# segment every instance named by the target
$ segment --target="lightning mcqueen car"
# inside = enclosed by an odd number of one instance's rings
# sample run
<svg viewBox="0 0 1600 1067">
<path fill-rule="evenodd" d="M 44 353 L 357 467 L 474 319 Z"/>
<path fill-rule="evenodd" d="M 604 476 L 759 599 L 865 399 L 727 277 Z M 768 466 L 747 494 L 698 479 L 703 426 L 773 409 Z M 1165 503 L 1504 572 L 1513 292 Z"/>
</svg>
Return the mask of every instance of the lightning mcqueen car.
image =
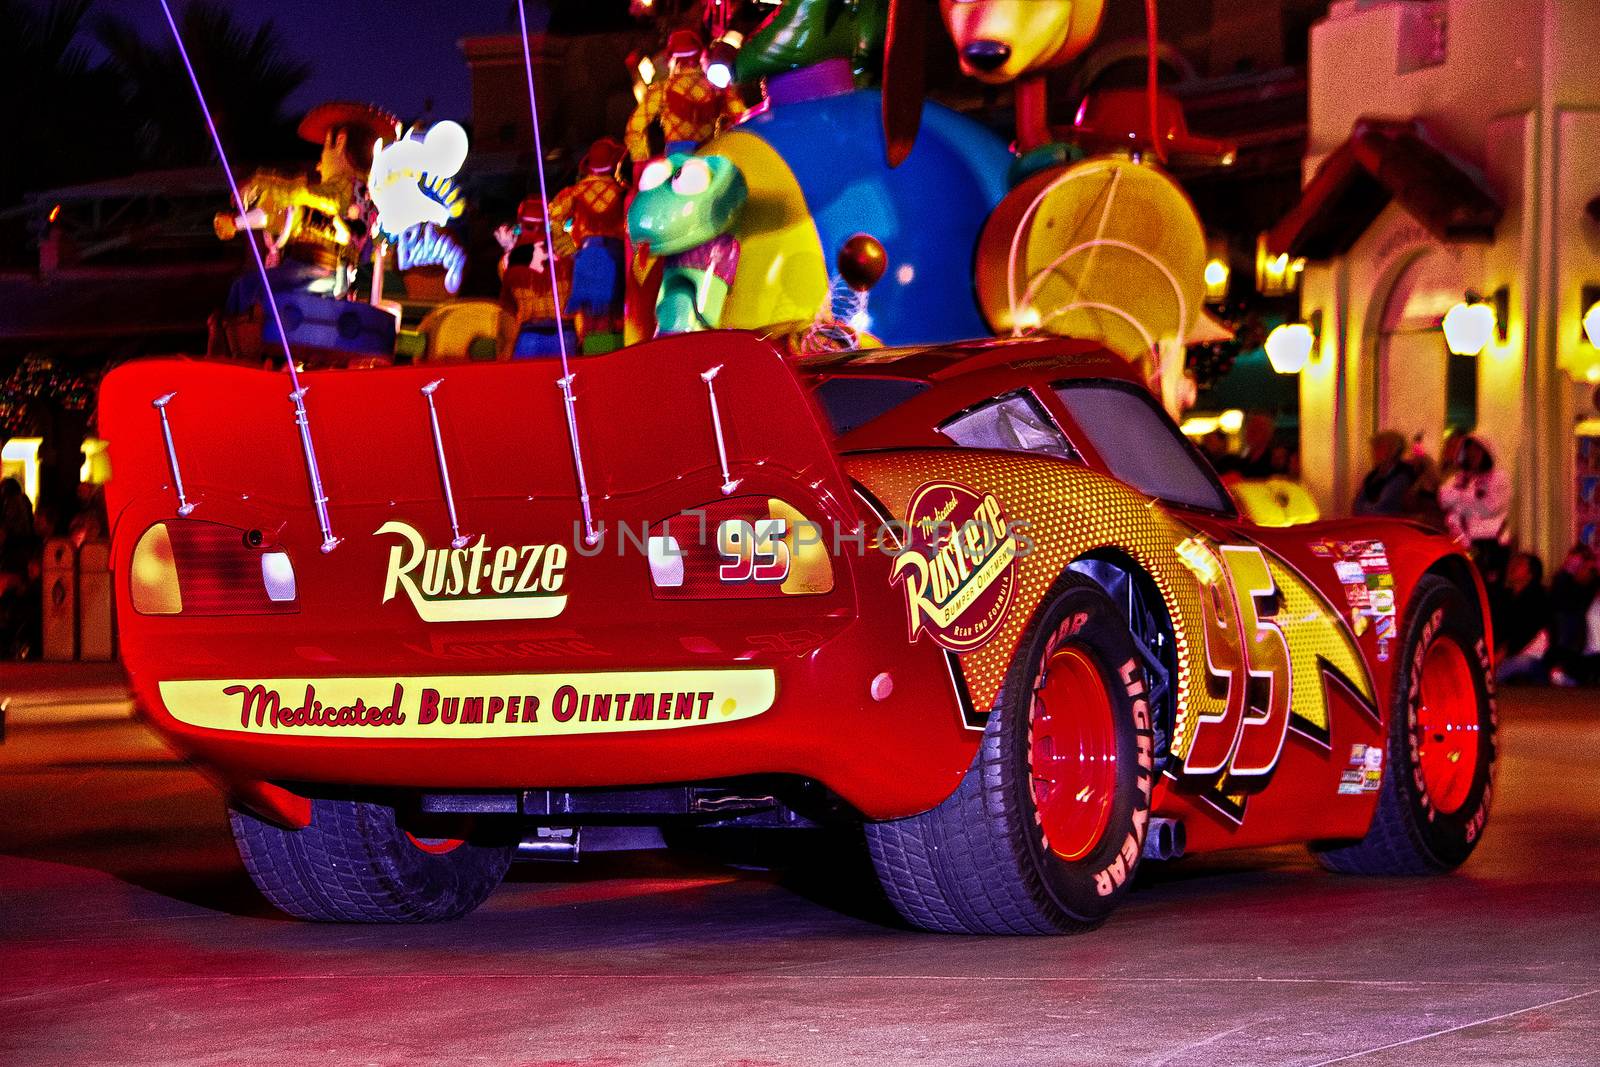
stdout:
<svg viewBox="0 0 1600 1067">
<path fill-rule="evenodd" d="M 177 359 L 130 363 L 105 379 L 99 419 L 113 459 L 114 565 L 125 661 L 144 714 L 226 790 L 241 856 L 259 888 L 284 911 L 318 921 L 419 921 L 461 916 L 491 893 L 519 849 L 572 851 L 584 827 L 858 822 L 888 897 L 911 925 L 939 931 L 1051 934 L 1096 925 L 1124 898 L 1142 859 L 1302 841 L 1337 872 L 1426 873 L 1460 865 L 1485 830 L 1496 748 L 1484 592 L 1471 564 L 1451 542 L 1403 522 L 1360 520 L 1269 530 L 1241 521 L 1215 475 L 1118 359 L 1084 342 L 1046 340 L 839 353 L 792 365 L 754 335 L 685 335 L 575 362 L 577 460 L 551 363 L 476 364 L 312 373 L 303 377 L 316 476 L 282 374 Z M 333 538 L 325 542 L 314 498 L 320 485 Z"/>
</svg>

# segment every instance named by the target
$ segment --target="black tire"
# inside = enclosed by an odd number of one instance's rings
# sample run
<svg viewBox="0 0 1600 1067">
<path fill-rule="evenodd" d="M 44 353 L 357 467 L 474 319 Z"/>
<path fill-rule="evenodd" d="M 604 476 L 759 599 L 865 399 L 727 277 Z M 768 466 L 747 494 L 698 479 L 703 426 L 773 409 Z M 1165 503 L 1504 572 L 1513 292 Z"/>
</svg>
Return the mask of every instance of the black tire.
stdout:
<svg viewBox="0 0 1600 1067">
<path fill-rule="evenodd" d="M 1452 870 L 1466 860 L 1480 839 L 1487 821 L 1493 790 L 1497 722 L 1492 685 L 1492 668 L 1479 614 L 1461 587 L 1441 577 L 1429 575 L 1419 580 L 1407 612 L 1391 704 L 1385 773 L 1373 822 L 1360 842 L 1315 850 L 1322 865 L 1335 872 L 1372 875 L 1421 875 Z M 1431 647 L 1442 640 L 1456 643 L 1470 665 L 1477 720 L 1475 763 L 1463 799 L 1446 810 L 1430 794 L 1427 778 L 1422 769 L 1419 717 L 1422 669 Z"/>
<path fill-rule="evenodd" d="M 1128 624 L 1116 605 L 1091 580 L 1069 573 L 1050 592 L 1025 633 L 988 722 L 973 764 L 954 793 L 936 808 L 912 817 L 866 824 L 868 845 L 877 875 L 895 909 L 912 925 L 931 931 L 986 934 L 1050 934 L 1082 931 L 1100 924 L 1128 892 L 1143 848 L 1153 781 L 1153 752 L 1146 684 Z M 1035 799 L 1029 751 L 1036 683 L 1043 685 L 1045 666 L 1057 653 L 1070 647 L 1097 666 L 1109 705 L 1117 769 L 1103 833 L 1078 859 L 1064 859 L 1050 848 Z"/>
<path fill-rule="evenodd" d="M 229 809 L 232 828 L 244 866 L 263 895 L 280 910 L 301 919 L 329 922 L 402 923 L 435 921 L 458 918 L 476 908 L 503 879 L 514 855 L 515 843 L 464 841 L 452 847 L 409 836 L 397 823 L 394 808 L 375 803 L 336 799 L 315 799 L 311 824 L 301 830 L 288 830 L 236 809 Z"/>
</svg>

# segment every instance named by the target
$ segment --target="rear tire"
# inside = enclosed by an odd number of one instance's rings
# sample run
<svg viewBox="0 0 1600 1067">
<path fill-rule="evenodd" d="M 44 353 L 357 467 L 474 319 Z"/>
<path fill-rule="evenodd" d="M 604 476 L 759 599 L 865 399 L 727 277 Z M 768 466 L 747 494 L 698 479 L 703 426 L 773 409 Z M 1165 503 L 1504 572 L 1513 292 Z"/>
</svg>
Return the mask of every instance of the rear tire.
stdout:
<svg viewBox="0 0 1600 1067">
<path fill-rule="evenodd" d="M 1317 852 L 1322 865 L 1336 872 L 1375 875 L 1417 875 L 1453 870 L 1470 855 L 1485 828 L 1492 796 L 1497 724 L 1492 688 L 1492 669 L 1479 615 L 1459 586 L 1431 574 L 1419 580 L 1407 614 L 1391 706 L 1384 776 L 1372 825 L 1360 842 Z"/>
<path fill-rule="evenodd" d="M 254 883 L 270 902 L 289 915 L 313 921 L 379 923 L 427 922 L 457 918 L 476 908 L 503 879 L 514 855 L 515 843 L 482 843 L 413 837 L 398 825 L 393 807 L 355 800 L 317 799 L 313 801 L 311 825 L 299 830 L 287 830 L 242 811 L 230 808 L 230 821 L 242 860 Z"/>
<path fill-rule="evenodd" d="M 1129 890 L 1142 851 L 1153 782 L 1153 747 L 1145 678 L 1128 624 L 1114 603 L 1091 580 L 1069 573 L 1056 585 L 1025 633 L 990 716 L 973 764 L 954 793 L 936 808 L 914 816 L 865 826 L 874 867 L 889 899 L 906 921 L 925 930 L 987 934 L 1040 934 L 1074 932 L 1098 926 Z"/>
</svg>

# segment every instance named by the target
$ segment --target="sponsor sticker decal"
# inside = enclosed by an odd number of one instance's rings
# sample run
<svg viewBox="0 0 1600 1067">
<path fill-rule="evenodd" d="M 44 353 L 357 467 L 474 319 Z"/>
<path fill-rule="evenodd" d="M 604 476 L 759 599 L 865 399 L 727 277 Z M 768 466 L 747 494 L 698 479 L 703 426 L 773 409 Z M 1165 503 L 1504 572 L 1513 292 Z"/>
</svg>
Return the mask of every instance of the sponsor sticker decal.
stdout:
<svg viewBox="0 0 1600 1067">
<path fill-rule="evenodd" d="M 279 735 L 375 738 L 481 738 L 608 734 L 688 728 L 752 718 L 770 709 L 775 697 L 775 672 L 765 668 L 423 677 L 230 679 L 161 681 L 160 694 L 167 711 L 180 722 L 207 729 Z"/>
<path fill-rule="evenodd" d="M 895 557 L 892 581 L 903 585 L 907 603 L 910 639 L 914 641 L 924 632 L 940 645 L 960 653 L 978 648 L 991 638 L 1004 620 L 1015 594 L 1018 542 L 998 498 L 952 482 L 932 482 L 920 487 L 909 503 L 906 521 L 908 535 L 903 550 Z"/>
<path fill-rule="evenodd" d="M 1384 750 L 1380 745 L 1366 745 L 1357 743 L 1352 746 L 1348 768 L 1342 773 L 1338 791 L 1339 795 L 1359 795 L 1378 791 L 1381 785 Z"/>
<path fill-rule="evenodd" d="M 1377 638 L 1377 659 L 1388 661 L 1390 644 L 1394 638 L 1396 607 L 1393 574 L 1384 543 L 1379 539 L 1350 541 L 1325 540 L 1312 543 L 1310 548 L 1314 555 L 1333 560 L 1334 571 L 1344 590 L 1354 632 L 1358 638 L 1375 628 Z"/>
<path fill-rule="evenodd" d="M 428 548 L 420 532 L 402 521 L 386 521 L 373 536 L 396 535 L 401 539 L 389 549 L 382 600 L 385 604 L 403 592 L 423 621 L 431 623 L 542 619 L 557 617 L 566 607 L 565 583 L 569 549 L 563 544 L 488 545 L 484 536 L 468 547 Z"/>
</svg>

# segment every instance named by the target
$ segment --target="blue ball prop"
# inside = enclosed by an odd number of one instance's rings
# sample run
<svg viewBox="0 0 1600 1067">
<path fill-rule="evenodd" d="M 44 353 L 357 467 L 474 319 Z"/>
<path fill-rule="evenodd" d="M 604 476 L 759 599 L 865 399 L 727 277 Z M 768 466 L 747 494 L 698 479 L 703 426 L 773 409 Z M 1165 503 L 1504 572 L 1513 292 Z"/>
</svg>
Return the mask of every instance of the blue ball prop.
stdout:
<svg viewBox="0 0 1600 1067">
<path fill-rule="evenodd" d="M 737 127 L 765 140 L 784 160 L 797 179 L 817 229 L 830 271 L 840 250 L 853 235 L 864 232 L 880 240 L 888 256 L 887 273 L 870 292 L 867 330 L 891 345 L 937 343 L 991 335 L 975 296 L 974 259 L 982 224 L 1006 193 L 1010 150 L 999 136 L 964 116 L 931 102 L 924 106 L 921 129 L 912 153 L 897 169 L 886 165 L 880 95 L 877 90 L 861 90 L 840 95 L 778 105 Z"/>
</svg>

